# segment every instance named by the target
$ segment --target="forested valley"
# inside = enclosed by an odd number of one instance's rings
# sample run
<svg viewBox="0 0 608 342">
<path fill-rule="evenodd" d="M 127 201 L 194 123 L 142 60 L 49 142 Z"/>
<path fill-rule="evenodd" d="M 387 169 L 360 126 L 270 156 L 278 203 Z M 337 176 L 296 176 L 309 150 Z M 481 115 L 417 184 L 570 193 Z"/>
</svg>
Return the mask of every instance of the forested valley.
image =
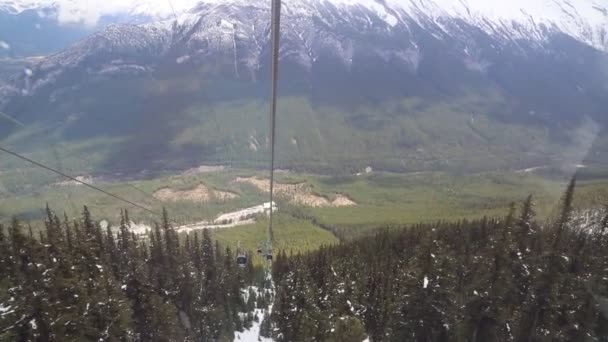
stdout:
<svg viewBox="0 0 608 342">
<path fill-rule="evenodd" d="M 608 214 L 594 226 L 581 226 L 572 202 L 576 185 L 571 182 L 553 219 L 536 219 L 532 196 L 519 206 L 514 204 L 506 217 L 415 225 L 402 229 L 381 230 L 368 237 L 326 246 L 307 254 L 278 251 L 269 275 L 249 258 L 246 267 L 237 267 L 237 252 L 214 241 L 208 230 L 179 235 L 173 228 L 167 213 L 149 234 L 137 236 L 129 231 L 129 213 L 123 210 L 119 230 L 103 229 L 84 206 L 81 218 L 76 221 L 58 217 L 48 206 L 45 229 L 36 234 L 28 225 L 15 219 L 10 226 L 0 228 L 0 341 L 238 341 L 237 332 L 249 329 L 255 323 L 259 328 L 259 340 L 297 341 L 604 341 L 608 336 Z"/>
</svg>

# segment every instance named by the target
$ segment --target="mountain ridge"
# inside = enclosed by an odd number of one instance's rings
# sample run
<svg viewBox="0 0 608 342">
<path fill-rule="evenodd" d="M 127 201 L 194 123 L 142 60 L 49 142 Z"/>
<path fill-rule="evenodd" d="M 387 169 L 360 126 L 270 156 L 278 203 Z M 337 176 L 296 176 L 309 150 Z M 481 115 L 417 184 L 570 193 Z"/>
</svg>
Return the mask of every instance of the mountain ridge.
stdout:
<svg viewBox="0 0 608 342">
<path fill-rule="evenodd" d="M 533 36 L 540 39 L 550 32 L 563 32 L 576 39 L 604 51 L 608 48 L 608 2 L 598 0 L 557 0 L 551 1 L 539 0 L 527 1 L 521 0 L 511 1 L 507 4 L 496 1 L 466 0 L 455 1 L 445 0 L 411 0 L 407 1 L 387 0 L 309 0 L 288 2 L 283 5 L 286 16 L 292 11 L 300 15 L 314 15 L 318 8 L 332 6 L 338 9 L 351 11 L 360 10 L 370 11 L 392 27 L 401 24 L 407 24 L 408 19 L 412 19 L 422 26 L 426 20 L 443 27 L 445 18 L 458 19 L 481 28 L 487 33 L 501 34 L 505 37 L 529 38 Z M 110 15 L 126 14 L 132 16 L 136 15 L 159 19 L 171 19 L 177 14 L 191 13 L 202 6 L 212 6 L 233 5 L 263 8 L 269 6 L 269 2 L 236 0 L 224 1 L 211 0 L 201 1 L 192 0 L 171 2 L 160 0 L 150 3 L 149 1 L 109 2 L 103 6 L 92 6 L 72 1 L 42 0 L 2 0 L 0 4 L 0 9 L 16 15 L 28 10 L 54 9 L 58 11 L 58 20 L 73 22 L 86 19 L 89 15 L 96 19 L 103 14 Z M 98 11 L 97 15 L 89 14 Z"/>
<path fill-rule="evenodd" d="M 300 128 L 318 138 L 295 137 L 295 141 L 310 142 L 310 148 L 285 142 L 287 150 L 311 156 L 330 141 L 337 146 L 330 149 L 332 157 L 364 142 L 365 157 L 353 153 L 353 158 L 380 156 L 403 163 L 404 155 L 414 155 L 436 139 L 446 146 L 458 146 L 457 155 L 470 150 L 468 158 L 486 154 L 495 159 L 506 158 L 499 166 L 517 160 L 540 161 L 559 157 L 559 150 L 572 142 L 570 129 L 589 123 L 600 131 L 606 119 L 605 110 L 608 105 L 608 54 L 561 31 L 544 30 L 544 36 L 532 35 L 528 39 L 487 33 L 484 29 L 457 18 L 437 20 L 432 12 L 415 18 L 400 16 L 405 23 L 394 22 L 388 17 L 405 13 L 386 7 L 380 12 L 379 2 L 347 1 L 292 1 L 283 9 L 280 83 L 282 95 L 293 106 L 282 109 L 330 121 L 334 131 L 347 134 L 340 138 L 323 131 L 313 119 Z M 218 2 L 213 0 L 201 3 L 175 20 L 163 20 L 141 25 L 112 25 L 63 51 L 48 57 L 0 89 L 0 110 L 25 123 L 63 122 L 61 137 L 114 136 L 118 132 L 138 141 L 127 154 L 131 157 L 150 153 L 148 160 L 172 155 L 187 159 L 195 151 L 203 151 L 203 158 L 226 159 L 228 155 L 258 159 L 263 150 L 249 151 L 250 141 L 264 141 L 263 126 L 258 123 L 267 93 L 269 58 L 269 4 L 262 1 L 245 2 L 240 1 Z M 205 132 L 212 123 L 205 120 L 221 110 L 232 113 L 215 117 L 225 127 L 239 127 L 225 136 L 203 139 L 191 131 L 194 121 Z M 534 132 L 543 147 L 534 147 L 534 135 L 515 143 L 513 127 L 519 127 L 519 132 Z M 402 130 L 391 133 L 390 144 L 382 151 L 371 147 L 384 145 L 381 138 L 390 128 L 389 122 Z M 245 126 L 235 125 L 235 108 L 248 108 L 252 115 L 239 118 Z M 453 131 L 465 135 L 460 138 L 438 126 L 455 119 Z M 481 116 L 488 120 L 486 127 L 475 127 L 468 119 Z M 150 136 L 149 128 L 168 124 L 171 128 Z M 497 144 L 491 152 L 480 150 L 479 144 Z M 430 126 L 424 120 L 422 112 L 438 120 Z M 10 137 L 14 130 L 4 128 L 2 135 Z M 366 137 L 357 141 L 350 129 Z M 598 160 L 604 160 L 605 151 L 600 148 Z M 124 156 L 109 164 L 116 164 L 125 160 Z M 286 121 L 295 124 L 298 118 L 292 117 Z M 194 137 L 196 143 L 188 142 L 187 136 Z M 451 157 L 439 152 L 441 160 Z"/>
</svg>

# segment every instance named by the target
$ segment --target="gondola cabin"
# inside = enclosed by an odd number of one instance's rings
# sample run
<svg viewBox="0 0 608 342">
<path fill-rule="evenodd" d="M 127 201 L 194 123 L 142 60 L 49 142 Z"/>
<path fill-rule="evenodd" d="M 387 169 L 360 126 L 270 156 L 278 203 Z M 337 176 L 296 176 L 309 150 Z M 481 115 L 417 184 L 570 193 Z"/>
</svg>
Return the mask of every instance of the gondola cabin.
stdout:
<svg viewBox="0 0 608 342">
<path fill-rule="evenodd" d="M 248 260 L 247 256 L 245 254 L 241 254 L 237 256 L 237 266 L 243 268 L 247 266 Z"/>
</svg>

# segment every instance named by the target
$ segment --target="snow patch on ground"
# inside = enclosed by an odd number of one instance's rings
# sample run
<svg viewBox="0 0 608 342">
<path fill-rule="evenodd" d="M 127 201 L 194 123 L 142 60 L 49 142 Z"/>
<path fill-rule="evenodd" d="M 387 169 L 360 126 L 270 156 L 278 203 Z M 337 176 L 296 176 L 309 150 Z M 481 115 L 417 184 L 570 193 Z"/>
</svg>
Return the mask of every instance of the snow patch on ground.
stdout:
<svg viewBox="0 0 608 342">
<path fill-rule="evenodd" d="M 207 221 L 201 221 L 175 227 L 175 230 L 179 232 L 189 232 L 194 230 L 209 229 L 221 229 L 247 225 L 255 223 L 254 215 L 263 214 L 269 211 L 270 206 L 270 202 L 267 202 L 261 205 L 239 210 L 232 212 L 219 215 L 213 222 Z M 152 227 L 144 223 L 137 223 L 130 221 L 129 230 L 138 235 L 146 234 L 153 229 Z M 109 223 L 105 220 L 101 221 L 102 228 L 106 228 Z M 275 203 L 273 207 L 273 211 L 279 210 Z"/>
<path fill-rule="evenodd" d="M 134 233 L 139 235 L 141 234 L 145 234 L 152 229 L 151 226 L 147 225 L 143 223 L 139 223 L 131 222 L 129 225 L 129 230 Z"/>
<path fill-rule="evenodd" d="M 260 205 L 228 213 L 219 215 L 214 221 L 215 224 L 223 224 L 237 222 L 249 219 L 253 216 L 269 212 L 270 208 L 270 202 L 267 202 L 262 205 Z M 273 202 L 273 211 L 277 211 L 277 207 L 275 202 Z"/>
<path fill-rule="evenodd" d="M 11 310 L 12 306 L 8 305 L 9 306 L 3 306 L 3 304 L 0 304 L 0 317 L 3 317 L 14 312 L 16 310 L 12 309 Z"/>
<path fill-rule="evenodd" d="M 255 309 L 254 314 L 257 319 L 257 323 L 254 319 L 251 329 L 247 329 L 242 332 L 235 332 L 234 342 L 274 342 L 274 339 L 259 336 L 260 328 L 262 321 L 264 317 L 264 314 L 266 311 L 269 317 L 272 312 L 273 304 L 270 304 L 267 310 L 259 309 Z M 258 295 L 263 295 L 259 288 L 255 286 L 248 286 L 242 293 L 244 301 L 247 302 L 250 290 L 252 290 Z M 271 282 L 271 291 L 273 291 L 273 287 Z"/>
<path fill-rule="evenodd" d="M 202 165 L 195 167 L 187 170 L 181 173 L 182 176 L 191 176 L 199 174 L 210 173 L 219 172 L 224 170 L 226 166 L 220 165 Z"/>
<path fill-rule="evenodd" d="M 273 342 L 275 341 L 271 338 L 260 337 L 259 334 L 260 330 L 260 326 L 264 316 L 264 310 L 259 309 L 255 309 L 254 315 L 258 318 L 258 322 L 254 321 L 251 328 L 242 332 L 236 332 L 234 340 L 236 342 Z M 270 306 L 268 311 L 271 312 L 273 306 Z"/>
<path fill-rule="evenodd" d="M 37 323 L 35 318 L 33 319 L 29 322 L 29 326 L 30 325 L 32 330 L 37 330 Z"/>
<path fill-rule="evenodd" d="M 73 180 L 66 180 L 68 181 L 63 181 L 55 183 L 54 185 L 59 186 L 79 186 L 83 185 L 83 184 Z M 75 177 L 78 181 L 83 182 L 89 184 L 94 184 L 95 182 L 94 178 L 92 176 L 88 176 L 84 175 L 86 176 L 77 176 Z"/>
</svg>

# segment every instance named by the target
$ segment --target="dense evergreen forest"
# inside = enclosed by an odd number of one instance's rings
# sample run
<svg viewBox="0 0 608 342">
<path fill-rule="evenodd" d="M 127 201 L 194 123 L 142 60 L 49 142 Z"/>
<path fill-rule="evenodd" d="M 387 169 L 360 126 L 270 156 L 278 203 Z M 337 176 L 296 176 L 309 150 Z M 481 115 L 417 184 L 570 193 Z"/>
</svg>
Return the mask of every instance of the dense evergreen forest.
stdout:
<svg viewBox="0 0 608 342">
<path fill-rule="evenodd" d="M 583 229 L 575 223 L 572 205 L 574 186 L 573 181 L 564 197 L 561 209 L 549 223 L 536 223 L 531 196 L 518 211 L 514 205 L 507 218 L 421 225 L 398 231 L 384 231 L 373 237 L 324 248 L 309 255 L 287 257 L 284 253 L 278 255 L 272 268 L 276 291 L 273 319 L 279 332 L 278 341 L 360 341 L 368 336 L 373 341 L 608 341 L 608 216 L 592 230 Z"/>
<path fill-rule="evenodd" d="M 250 262 L 245 268 L 236 268 L 234 255 L 230 248 L 224 249 L 213 243 L 208 232 L 203 230 L 202 235 L 192 234 L 181 239 L 171 226 L 165 210 L 162 221 L 148 236 L 142 239 L 128 231 L 128 212 L 123 212 L 119 232 L 104 230 L 91 216 L 89 211 L 85 206 L 81 219 L 73 222 L 60 218 L 47 208 L 46 230 L 35 235 L 15 219 L 8 229 L 0 228 L 0 341 L 233 341 L 235 331 L 241 331 L 251 325 L 254 318 L 252 313 L 256 306 L 265 308 L 271 301 L 271 292 L 262 290 L 257 293 L 246 287 L 254 282 L 255 270 Z"/>
<path fill-rule="evenodd" d="M 531 196 L 518 209 L 514 204 L 506 218 L 420 225 L 398 230 L 383 230 L 370 237 L 325 247 L 306 255 L 296 255 L 280 252 L 273 262 L 271 283 L 249 260 L 245 268 L 236 267 L 235 253 L 213 241 L 208 231 L 180 236 L 172 227 L 165 211 L 162 219 L 148 235 L 136 236 L 129 231 L 127 211 L 122 212 L 119 230 L 102 229 L 85 206 L 80 220 L 61 219 L 47 207 L 46 229 L 37 234 L 17 219 L 0 231 L 0 341 L 234 341 L 236 333 L 259 323 L 261 337 L 272 337 L 276 341 L 358 342 L 367 339 L 374 341 L 608 341 L 608 214 L 591 229 L 577 222 L 573 204 L 574 180 L 568 188 L 559 211 L 548 222 L 537 222 Z"/>
</svg>

